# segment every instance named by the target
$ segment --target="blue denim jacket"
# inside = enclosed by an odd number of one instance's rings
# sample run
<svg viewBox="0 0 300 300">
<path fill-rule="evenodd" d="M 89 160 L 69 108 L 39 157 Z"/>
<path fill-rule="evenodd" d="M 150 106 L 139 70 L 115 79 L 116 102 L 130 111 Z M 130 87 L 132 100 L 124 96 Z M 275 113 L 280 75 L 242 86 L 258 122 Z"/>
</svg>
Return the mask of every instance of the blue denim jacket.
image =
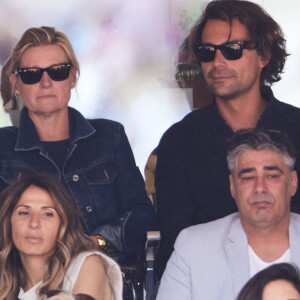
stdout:
<svg viewBox="0 0 300 300">
<path fill-rule="evenodd" d="M 0 192 L 20 174 L 41 173 L 50 173 L 60 178 L 66 185 L 72 194 L 80 210 L 85 229 L 88 234 L 101 234 L 108 240 L 122 253 L 126 255 L 133 253 L 137 244 L 141 242 L 147 230 L 152 230 L 155 226 L 156 218 L 152 205 L 145 192 L 143 179 L 134 159 L 132 151 L 122 125 L 116 122 L 103 119 L 87 120 L 75 109 L 69 107 L 70 137 L 70 145 L 61 171 L 44 149 L 40 141 L 34 124 L 28 115 L 28 111 L 25 107 L 21 114 L 20 125 L 19 129 L 15 127 L 0 128 Z"/>
</svg>

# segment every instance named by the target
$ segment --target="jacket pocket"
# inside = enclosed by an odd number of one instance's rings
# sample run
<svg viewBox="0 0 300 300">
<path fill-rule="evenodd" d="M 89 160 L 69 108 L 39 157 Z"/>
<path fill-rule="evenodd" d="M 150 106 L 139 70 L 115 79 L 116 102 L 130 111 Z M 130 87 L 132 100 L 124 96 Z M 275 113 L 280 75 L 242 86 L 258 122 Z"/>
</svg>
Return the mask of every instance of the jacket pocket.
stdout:
<svg viewBox="0 0 300 300">
<path fill-rule="evenodd" d="M 0 176 L 1 180 L 5 182 L 6 184 L 10 184 L 14 181 L 22 176 L 36 174 L 37 172 L 31 167 L 21 162 L 2 161 L 1 163 L 1 167 Z"/>
<path fill-rule="evenodd" d="M 109 184 L 113 183 L 117 176 L 117 172 L 113 165 L 109 162 L 105 162 L 96 165 L 89 169 L 84 172 L 84 176 L 89 185 Z"/>
<path fill-rule="evenodd" d="M 96 218 L 96 222 L 98 226 L 107 222 L 118 213 L 118 192 L 116 182 L 118 175 L 117 171 L 113 164 L 110 160 L 95 161 L 90 165 L 85 168 L 80 169 L 71 173 L 66 174 L 66 180 L 78 205 L 81 209 L 82 214 L 88 223 L 94 223 L 91 217 Z"/>
</svg>

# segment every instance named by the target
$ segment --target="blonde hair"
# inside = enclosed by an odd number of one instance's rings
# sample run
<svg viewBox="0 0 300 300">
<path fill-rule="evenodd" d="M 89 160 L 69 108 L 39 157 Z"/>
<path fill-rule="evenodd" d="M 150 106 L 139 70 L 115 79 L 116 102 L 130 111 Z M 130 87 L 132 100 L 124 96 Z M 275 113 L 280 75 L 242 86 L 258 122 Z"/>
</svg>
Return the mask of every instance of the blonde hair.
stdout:
<svg viewBox="0 0 300 300">
<path fill-rule="evenodd" d="M 45 275 L 42 283 L 38 290 L 39 296 L 49 290 L 57 289 L 61 289 L 64 278 L 72 258 L 83 251 L 93 248 L 92 245 L 88 246 L 88 240 L 82 232 L 80 218 L 78 209 L 74 200 L 61 182 L 57 178 L 47 175 L 32 175 L 17 180 L 4 190 L 0 195 L 0 203 L 2 203 L 0 211 L 0 299 L 13 300 L 17 299 L 20 288 L 25 286 L 27 282 L 27 277 L 21 261 L 19 253 L 12 241 L 11 215 L 21 196 L 28 187 L 32 186 L 36 186 L 48 192 L 52 199 L 61 221 L 60 227 L 57 236 L 56 246 L 45 267 Z"/>
<path fill-rule="evenodd" d="M 1 84 L 0 88 L 1 94 L 3 100 L 3 104 L 6 105 L 11 99 L 16 102 L 15 96 L 13 94 L 13 88 L 10 82 L 10 74 L 20 67 L 20 62 L 23 54 L 28 48 L 33 47 L 48 45 L 57 45 L 61 47 L 65 52 L 71 65 L 77 69 L 79 75 L 80 71 L 79 64 L 70 41 L 64 33 L 56 31 L 54 27 L 49 27 L 43 26 L 38 28 L 33 27 L 26 30 L 17 44 L 12 51 L 12 52 L 5 65 L 3 66 L 1 74 Z"/>
</svg>

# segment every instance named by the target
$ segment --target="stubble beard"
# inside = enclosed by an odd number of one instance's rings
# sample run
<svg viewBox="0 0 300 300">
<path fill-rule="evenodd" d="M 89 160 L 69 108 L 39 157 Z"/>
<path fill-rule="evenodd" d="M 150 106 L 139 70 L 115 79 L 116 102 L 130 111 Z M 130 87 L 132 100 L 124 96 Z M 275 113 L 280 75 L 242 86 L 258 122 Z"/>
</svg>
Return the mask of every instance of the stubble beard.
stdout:
<svg viewBox="0 0 300 300">
<path fill-rule="evenodd" d="M 238 79 L 238 74 L 235 70 L 227 69 L 220 69 L 214 68 L 207 73 L 206 80 L 208 87 L 215 97 L 222 100 L 227 101 L 235 99 L 244 94 L 246 94 L 254 87 L 255 81 L 251 82 L 248 86 L 243 85 Z M 224 81 L 220 80 L 219 82 L 214 80 L 214 76 L 222 76 L 229 77 L 224 79 Z"/>
</svg>

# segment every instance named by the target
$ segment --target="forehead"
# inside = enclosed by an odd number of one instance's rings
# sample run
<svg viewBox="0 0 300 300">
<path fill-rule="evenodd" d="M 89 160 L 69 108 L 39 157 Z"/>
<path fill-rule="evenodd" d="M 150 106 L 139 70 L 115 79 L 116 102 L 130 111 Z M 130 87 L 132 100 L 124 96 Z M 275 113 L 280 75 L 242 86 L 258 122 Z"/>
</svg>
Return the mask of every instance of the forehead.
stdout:
<svg viewBox="0 0 300 300">
<path fill-rule="evenodd" d="M 23 192 L 17 204 L 18 205 L 26 205 L 55 206 L 52 198 L 50 194 L 45 190 L 39 187 L 32 185 L 31 185 Z"/>
<path fill-rule="evenodd" d="M 45 46 L 40 46 L 32 47 L 28 48 L 23 54 L 21 58 L 20 65 L 20 67 L 40 67 L 42 68 L 47 67 L 51 65 L 61 63 L 68 62 L 68 59 L 66 54 L 62 47 L 58 45 L 43 45 Z"/>
<path fill-rule="evenodd" d="M 300 295 L 293 285 L 289 282 L 285 280 L 275 280 L 273 281 L 272 281 L 266 285 L 263 291 L 263 300 L 281 299 L 294 300 L 292 299 L 298 300 Z"/>
<path fill-rule="evenodd" d="M 202 34 L 202 43 L 216 44 L 216 45 L 224 43 L 229 40 L 234 41 L 246 41 L 250 39 L 249 33 L 247 29 L 244 25 L 240 23 L 238 19 L 233 19 L 232 21 L 231 32 L 230 30 L 230 26 L 228 22 L 222 20 L 214 19 L 209 19 L 204 27 Z"/>
<path fill-rule="evenodd" d="M 261 150 L 257 151 L 253 150 L 247 150 L 239 155 L 236 168 L 237 169 L 239 170 L 245 168 L 253 168 L 258 169 L 263 168 L 267 166 L 277 166 L 281 168 L 288 167 L 285 163 L 282 154 L 269 150 Z"/>
</svg>

